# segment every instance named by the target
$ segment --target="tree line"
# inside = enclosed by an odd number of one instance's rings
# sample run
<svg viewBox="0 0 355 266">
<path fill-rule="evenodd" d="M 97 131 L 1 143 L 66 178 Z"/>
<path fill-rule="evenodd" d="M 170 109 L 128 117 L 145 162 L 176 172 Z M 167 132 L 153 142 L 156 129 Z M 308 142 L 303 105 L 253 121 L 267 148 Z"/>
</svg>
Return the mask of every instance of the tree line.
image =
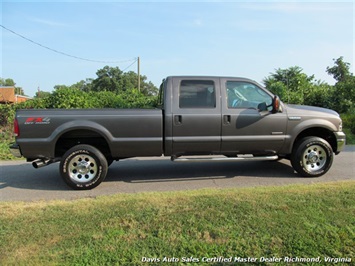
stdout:
<svg viewBox="0 0 355 266">
<path fill-rule="evenodd" d="M 78 82 L 70 86 L 64 85 L 55 85 L 53 92 L 38 91 L 33 99 L 22 103 L 12 105 L 8 104 L 0 104 L 0 126 L 4 127 L 12 123 L 16 109 L 65 108 L 65 109 L 78 108 L 151 108 L 156 105 L 158 89 L 152 82 L 148 81 L 145 75 L 140 76 L 140 88 L 138 91 L 138 74 L 132 71 L 124 72 L 117 67 L 112 67 L 106 66 L 96 72 L 97 77 L 94 79 L 89 78 Z M 16 87 L 16 83 L 10 78 L 6 79 L 0 78 L 0 85 L 5 86 L 15 86 L 15 94 L 25 95 L 22 88 Z"/>
<path fill-rule="evenodd" d="M 334 66 L 326 68 L 326 72 L 334 78 L 336 82 L 335 85 L 330 85 L 325 82 L 315 79 L 314 75 L 309 76 L 303 72 L 302 68 L 298 66 L 291 67 L 287 69 L 276 69 L 275 73 L 271 73 L 269 77 L 265 78 L 263 81 L 267 89 L 276 94 L 286 103 L 309 105 L 322 107 L 332 109 L 340 113 L 346 113 L 350 111 L 355 112 L 355 77 L 350 71 L 350 64 L 344 61 L 343 57 L 340 57 L 334 60 Z"/>
</svg>

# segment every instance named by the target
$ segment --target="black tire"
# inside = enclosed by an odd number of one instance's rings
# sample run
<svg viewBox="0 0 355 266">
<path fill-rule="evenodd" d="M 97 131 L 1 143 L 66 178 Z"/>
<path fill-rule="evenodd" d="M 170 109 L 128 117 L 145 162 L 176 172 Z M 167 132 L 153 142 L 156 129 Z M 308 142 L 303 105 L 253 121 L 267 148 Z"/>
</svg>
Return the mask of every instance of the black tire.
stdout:
<svg viewBox="0 0 355 266">
<path fill-rule="evenodd" d="M 94 188 L 100 184 L 105 178 L 107 173 L 108 168 L 108 164 L 106 158 L 101 152 L 101 151 L 94 147 L 89 145 L 77 145 L 68 150 L 64 155 L 60 163 L 60 172 L 62 177 L 66 184 L 75 189 L 80 190 L 86 190 Z"/>
<path fill-rule="evenodd" d="M 333 151 L 329 143 L 323 139 L 318 137 L 307 137 L 302 139 L 295 144 L 293 151 L 291 155 L 291 163 L 295 171 L 297 171 L 301 176 L 308 177 L 318 177 L 327 173 L 331 166 L 333 161 Z"/>
</svg>

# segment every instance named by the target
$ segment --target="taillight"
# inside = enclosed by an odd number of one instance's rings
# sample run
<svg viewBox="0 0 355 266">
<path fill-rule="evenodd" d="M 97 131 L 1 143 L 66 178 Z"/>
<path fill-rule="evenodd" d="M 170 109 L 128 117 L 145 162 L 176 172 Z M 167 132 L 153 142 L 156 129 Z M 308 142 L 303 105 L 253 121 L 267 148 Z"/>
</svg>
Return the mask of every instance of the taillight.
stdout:
<svg viewBox="0 0 355 266">
<path fill-rule="evenodd" d="M 18 122 L 16 118 L 15 117 L 14 124 L 14 135 L 17 137 L 20 135 Z"/>
</svg>

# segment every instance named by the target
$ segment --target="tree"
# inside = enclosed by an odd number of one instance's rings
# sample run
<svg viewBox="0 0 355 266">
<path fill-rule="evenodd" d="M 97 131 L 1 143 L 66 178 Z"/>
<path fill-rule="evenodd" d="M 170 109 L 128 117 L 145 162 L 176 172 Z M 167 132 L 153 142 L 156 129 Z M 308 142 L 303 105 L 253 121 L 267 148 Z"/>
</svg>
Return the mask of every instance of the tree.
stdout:
<svg viewBox="0 0 355 266">
<path fill-rule="evenodd" d="M 123 72 L 117 67 L 113 67 L 105 66 L 104 68 L 99 70 L 96 72 L 97 78 L 93 80 L 92 85 L 92 90 L 95 91 L 106 91 L 119 92 L 121 88 L 120 84 L 120 80 L 122 76 Z"/>
<path fill-rule="evenodd" d="M 7 79 L 0 78 L 0 85 L 3 86 L 15 86 L 16 83 L 12 80 L 14 79 L 7 78 Z"/>
<path fill-rule="evenodd" d="M 127 91 L 135 89 L 139 88 L 138 87 L 138 76 L 135 72 L 131 71 L 124 73 L 121 76 L 120 83 L 119 81 L 120 91 Z"/>
<path fill-rule="evenodd" d="M 23 90 L 22 87 L 19 87 L 15 86 L 16 84 L 13 79 L 8 78 L 6 79 L 0 78 L 0 85 L 3 86 L 11 86 L 15 87 L 15 94 L 20 95 L 25 95 Z"/>
<path fill-rule="evenodd" d="M 330 75 L 332 75 L 334 79 L 338 82 L 344 82 L 352 76 L 352 73 L 350 73 L 350 63 L 345 62 L 344 63 L 343 58 L 342 56 L 334 60 L 333 58 L 333 60 L 335 64 L 333 67 L 327 67 L 326 72 Z"/>
<path fill-rule="evenodd" d="M 55 91 L 66 89 L 70 88 L 69 87 L 65 85 L 55 85 L 54 88 Z"/>
<path fill-rule="evenodd" d="M 132 71 L 130 71 L 123 74 L 121 80 L 120 84 L 122 92 L 123 91 L 129 91 L 135 89 L 139 90 L 138 89 L 138 74 Z M 141 74 L 140 79 L 140 92 L 145 95 L 157 95 L 158 91 L 157 87 L 151 82 L 147 82 L 147 77 Z"/>
<path fill-rule="evenodd" d="M 117 93 L 128 92 L 138 88 L 138 74 L 132 71 L 127 72 L 123 72 L 117 67 L 112 67 L 106 66 L 102 69 L 100 69 L 96 72 L 97 78 L 93 80 L 90 84 L 87 83 L 83 85 L 85 91 L 109 91 Z M 157 86 L 156 88 L 152 82 L 147 82 L 147 77 L 143 75 L 139 77 L 141 86 L 140 92 L 146 95 L 156 95 L 158 91 Z"/>
<path fill-rule="evenodd" d="M 144 82 L 141 82 L 142 86 L 141 91 L 144 95 L 153 96 L 157 96 L 159 91 L 157 87 L 150 81 L 147 84 L 146 80 L 145 82 L 146 78 L 147 77 L 143 76 L 144 80 Z"/>
<path fill-rule="evenodd" d="M 282 99 L 290 103 L 303 104 L 312 91 L 315 83 L 314 75 L 309 76 L 304 73 L 302 67 L 294 66 L 287 69 L 282 69 L 280 68 L 275 70 L 275 73 L 271 73 L 271 75 L 263 80 L 264 83 L 267 89 L 276 94 Z"/>
<path fill-rule="evenodd" d="M 15 87 L 15 94 L 20 95 L 25 95 L 24 90 L 23 91 L 22 87 Z"/>
<path fill-rule="evenodd" d="M 350 63 L 344 62 L 342 56 L 337 59 L 333 59 L 335 64 L 335 65 L 331 67 L 327 67 L 326 71 L 330 75 L 332 75 L 337 82 L 334 87 L 334 92 L 332 96 L 333 108 L 334 109 L 341 113 L 348 112 L 355 108 L 355 79 L 354 75 L 350 71 Z"/>
<path fill-rule="evenodd" d="M 51 94 L 50 92 L 44 91 L 37 91 L 35 94 L 34 98 L 39 99 L 48 98 Z"/>
<path fill-rule="evenodd" d="M 93 79 L 87 78 L 86 80 L 82 80 L 70 86 L 70 88 L 74 89 L 78 89 L 82 91 L 88 92 L 92 90 L 92 85 Z"/>
</svg>

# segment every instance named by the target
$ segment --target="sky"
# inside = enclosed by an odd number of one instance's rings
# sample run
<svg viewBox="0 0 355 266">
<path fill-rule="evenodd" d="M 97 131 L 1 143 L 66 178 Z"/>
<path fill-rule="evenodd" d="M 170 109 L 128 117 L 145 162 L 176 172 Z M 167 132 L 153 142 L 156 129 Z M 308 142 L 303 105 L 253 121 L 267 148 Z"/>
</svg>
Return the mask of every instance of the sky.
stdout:
<svg viewBox="0 0 355 266">
<path fill-rule="evenodd" d="M 0 78 L 12 78 L 18 87 L 22 87 L 26 95 L 34 96 L 38 89 L 42 91 L 53 91 L 55 85 L 71 85 L 88 78 L 96 78 L 96 71 L 106 66 L 117 67 L 125 71 L 137 71 L 137 57 L 140 57 L 140 72 L 158 87 L 164 77 L 171 75 L 214 75 L 244 77 L 250 78 L 260 83 L 278 68 L 301 67 L 307 75 L 315 75 L 316 79 L 334 84 L 334 79 L 326 73 L 326 67 L 335 65 L 333 59 L 343 56 L 345 61 L 350 63 L 352 73 L 354 64 L 354 45 L 355 5 L 354 1 L 281 1 L 192 1 L 109 1 L 105 2 L 93 1 L 2 1 L 0 7 L 1 25 L 9 30 L 0 27 L 1 44 L 0 65 Z"/>
</svg>

